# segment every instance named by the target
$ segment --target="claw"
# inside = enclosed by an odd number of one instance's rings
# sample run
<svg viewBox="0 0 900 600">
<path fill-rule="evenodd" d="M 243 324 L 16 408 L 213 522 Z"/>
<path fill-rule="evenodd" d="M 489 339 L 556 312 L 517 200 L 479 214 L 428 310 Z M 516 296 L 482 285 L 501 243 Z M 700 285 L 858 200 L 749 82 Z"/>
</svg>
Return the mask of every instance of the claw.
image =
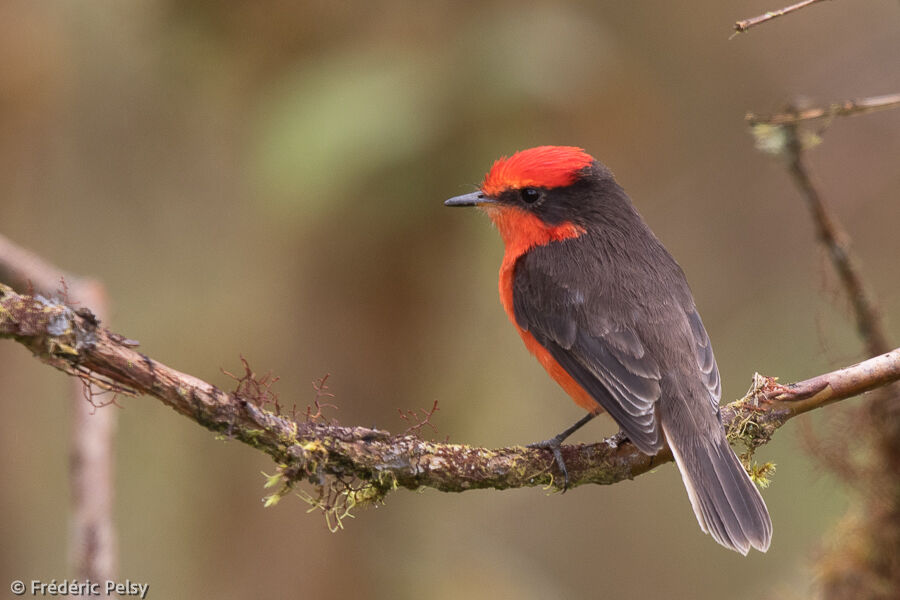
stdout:
<svg viewBox="0 0 900 600">
<path fill-rule="evenodd" d="M 568 489 L 570 481 L 569 476 L 560 448 L 563 441 L 557 437 L 535 443 L 529 444 L 526 447 L 548 450 L 553 454 L 556 464 L 563 476 L 564 484 L 562 490 L 563 494 Z"/>
<path fill-rule="evenodd" d="M 560 449 L 562 442 L 566 439 L 573 433 L 596 416 L 600 412 L 593 412 L 586 415 L 570 427 L 553 438 L 539 442 L 530 444 L 526 447 L 544 449 L 552 452 L 556 463 L 564 479 L 563 494 L 569 487 L 569 475 Z"/>
</svg>

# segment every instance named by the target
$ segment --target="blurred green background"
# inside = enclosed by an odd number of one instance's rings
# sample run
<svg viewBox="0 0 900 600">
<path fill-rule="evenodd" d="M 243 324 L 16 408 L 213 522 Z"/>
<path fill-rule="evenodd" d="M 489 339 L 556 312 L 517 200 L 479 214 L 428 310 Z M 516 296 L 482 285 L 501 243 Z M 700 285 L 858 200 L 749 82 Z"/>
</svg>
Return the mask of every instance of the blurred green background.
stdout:
<svg viewBox="0 0 900 600">
<path fill-rule="evenodd" d="M 442 199 L 470 191 L 497 156 L 538 144 L 580 145 L 609 165 L 688 275 L 715 348 L 728 400 L 743 395 L 755 370 L 794 381 L 861 357 L 848 310 L 784 166 L 756 152 L 742 122 L 746 110 L 769 112 L 801 93 L 818 103 L 900 90 L 897 3 L 828 2 L 728 40 L 732 22 L 779 7 L 779 2 L 357 2 L 45 1 L 5 0 L 0 6 L 0 232 L 73 273 L 95 276 L 108 286 L 114 330 L 141 341 L 144 353 L 230 390 L 221 369 L 238 370 L 240 353 L 259 371 L 274 370 L 282 402 L 305 408 L 314 398 L 310 382 L 329 372 L 340 422 L 403 430 L 397 409 L 427 408 L 438 399 L 437 438 L 489 446 L 544 440 L 581 415 L 529 355 L 500 308 L 495 285 L 502 245 L 483 214 L 444 209 Z M 362 510 L 336 535 L 296 497 L 264 510 L 263 471 L 273 471 L 269 458 L 236 442 L 224 442 L 149 397 L 122 401 L 117 449 L 117 516 L 121 578 L 150 583 L 150 598 L 709 598 L 806 597 L 817 544 L 848 505 L 846 492 L 802 451 L 792 422 L 759 455 L 779 465 L 773 486 L 765 492 L 776 530 L 770 553 L 741 558 L 700 533 L 676 471 L 670 464 L 633 482 L 550 495 L 539 489 L 498 492 L 391 494 L 382 508 Z M 0 344 L 0 479 L 0 588 L 13 579 L 73 577 L 66 569 L 68 380 L 10 342 Z M 897 278 L 900 111 L 836 121 L 809 158 L 815 178 L 852 237 L 895 339 L 900 338 L 900 282 Z M 577 438 L 592 441 L 614 430 L 608 421 L 586 427 Z"/>
</svg>

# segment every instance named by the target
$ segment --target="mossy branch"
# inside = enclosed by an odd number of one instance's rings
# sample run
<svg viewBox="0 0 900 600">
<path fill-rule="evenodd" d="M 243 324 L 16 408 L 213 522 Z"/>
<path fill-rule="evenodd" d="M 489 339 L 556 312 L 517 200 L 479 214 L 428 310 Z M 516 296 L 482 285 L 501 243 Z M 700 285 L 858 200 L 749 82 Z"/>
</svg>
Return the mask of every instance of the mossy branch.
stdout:
<svg viewBox="0 0 900 600">
<path fill-rule="evenodd" d="M 152 396 L 211 431 L 243 442 L 269 454 L 280 468 L 266 486 L 280 486 L 280 490 L 268 500 L 271 504 L 304 479 L 323 490 L 328 480 L 345 482 L 344 499 L 354 504 L 381 500 L 391 489 L 428 487 L 448 492 L 487 488 L 502 489 L 536 486 L 558 486 L 559 478 L 549 451 L 518 446 L 492 449 L 426 441 L 412 434 L 393 435 L 387 431 L 297 419 L 270 411 L 257 393 L 248 393 L 252 386 L 239 386 L 237 392 L 225 392 L 211 384 L 167 366 L 134 349 L 137 343 L 103 328 L 88 309 L 74 310 L 60 301 L 20 294 L 0 283 L 0 337 L 14 339 L 30 349 L 38 359 L 69 374 L 119 394 Z M 751 450 L 767 442 L 775 431 L 792 417 L 900 379 L 900 348 L 850 367 L 787 386 L 780 385 L 771 378 L 756 376 L 753 387 L 745 398 L 722 407 L 723 421 L 733 440 L 743 442 Z M 619 434 L 594 444 L 563 446 L 563 451 L 572 487 L 588 483 L 611 484 L 638 476 L 672 459 L 667 449 L 653 457 L 644 455 Z"/>
</svg>

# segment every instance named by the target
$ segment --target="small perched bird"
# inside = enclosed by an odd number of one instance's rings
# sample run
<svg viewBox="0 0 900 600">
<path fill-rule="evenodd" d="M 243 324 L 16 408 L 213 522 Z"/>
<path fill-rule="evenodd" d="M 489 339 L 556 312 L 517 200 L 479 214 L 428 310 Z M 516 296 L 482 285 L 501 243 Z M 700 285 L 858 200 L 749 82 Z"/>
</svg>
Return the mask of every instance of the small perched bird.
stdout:
<svg viewBox="0 0 900 600">
<path fill-rule="evenodd" d="M 494 163 L 477 192 L 449 199 L 446 206 L 477 206 L 486 212 L 498 229 L 506 248 L 499 274 L 500 301 L 528 349 L 549 373 L 588 415 L 567 430 L 537 446 L 551 450 L 568 484 L 568 477 L 559 447 L 564 439 L 604 409 L 639 450 L 652 457 L 668 442 L 701 528 L 724 546 L 746 555 L 751 546 L 765 553 L 771 542 L 772 524 L 763 499 L 725 438 L 719 407 L 721 384 L 712 348 L 681 268 L 645 223 L 607 167 L 576 147 L 543 146 L 521 151 Z"/>
</svg>

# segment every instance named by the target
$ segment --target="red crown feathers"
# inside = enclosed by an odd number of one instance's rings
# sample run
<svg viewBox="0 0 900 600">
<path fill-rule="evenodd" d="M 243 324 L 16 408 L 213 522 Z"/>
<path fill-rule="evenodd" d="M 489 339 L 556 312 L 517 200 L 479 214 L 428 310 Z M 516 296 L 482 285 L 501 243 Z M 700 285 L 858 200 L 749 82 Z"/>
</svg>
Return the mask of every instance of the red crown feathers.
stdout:
<svg viewBox="0 0 900 600">
<path fill-rule="evenodd" d="M 495 196 L 508 189 L 517 189 L 525 187 L 534 187 L 553 188 L 571 185 L 577 178 L 579 171 L 592 163 L 594 159 L 581 148 L 566 146 L 540 146 L 518 152 L 507 158 L 505 157 L 498 159 L 487 174 L 480 188 L 487 196 Z"/>
</svg>

